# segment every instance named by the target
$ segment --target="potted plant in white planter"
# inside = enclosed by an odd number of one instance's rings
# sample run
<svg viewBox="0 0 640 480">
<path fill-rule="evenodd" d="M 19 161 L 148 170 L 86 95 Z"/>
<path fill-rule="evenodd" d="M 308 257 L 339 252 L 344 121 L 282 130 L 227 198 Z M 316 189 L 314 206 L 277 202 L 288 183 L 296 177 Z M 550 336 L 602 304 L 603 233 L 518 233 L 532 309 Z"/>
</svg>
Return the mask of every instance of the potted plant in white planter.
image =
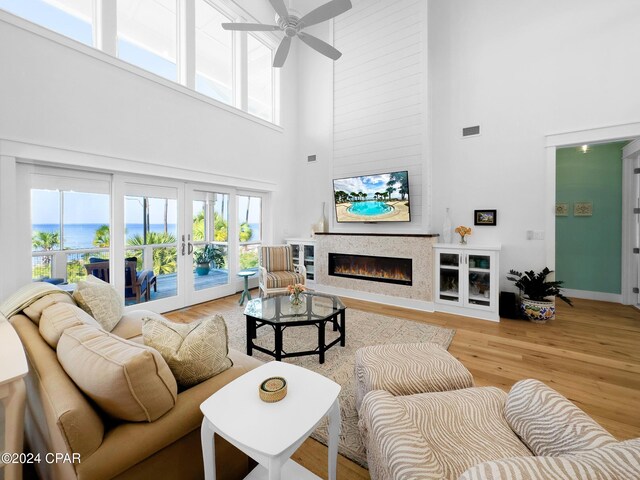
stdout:
<svg viewBox="0 0 640 480">
<path fill-rule="evenodd" d="M 514 282 L 521 292 L 521 310 L 525 317 L 531 321 L 537 323 L 545 323 L 549 320 L 555 318 L 555 297 L 559 298 L 571 306 L 572 304 L 571 300 L 563 295 L 560 288 L 562 281 L 555 281 L 547 282 L 546 279 L 551 272 L 546 266 L 541 272 L 536 273 L 532 270 L 527 272 L 522 273 L 511 269 L 507 278 Z"/>
</svg>

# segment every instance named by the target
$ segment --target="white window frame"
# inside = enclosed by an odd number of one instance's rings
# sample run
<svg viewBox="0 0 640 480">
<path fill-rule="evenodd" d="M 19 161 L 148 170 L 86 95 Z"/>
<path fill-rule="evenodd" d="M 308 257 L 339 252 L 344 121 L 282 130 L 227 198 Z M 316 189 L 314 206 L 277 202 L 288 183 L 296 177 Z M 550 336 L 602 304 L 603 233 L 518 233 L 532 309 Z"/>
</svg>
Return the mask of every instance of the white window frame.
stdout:
<svg viewBox="0 0 640 480">
<path fill-rule="evenodd" d="M 4 10 L 0 8 L 0 22 L 6 22 L 125 70 L 193 97 L 204 102 L 276 130 L 282 132 L 281 119 L 280 69 L 272 69 L 272 85 L 273 119 L 268 121 L 249 113 L 247 109 L 247 32 L 235 32 L 234 37 L 233 93 L 234 99 L 232 106 L 195 91 L 195 2 L 191 0 L 176 0 L 177 10 L 177 82 L 172 81 L 123 60 L 117 57 L 117 2 L 113 0 L 87 0 L 93 2 L 93 48 L 80 42 Z M 214 8 L 238 22 L 257 22 L 257 20 L 236 4 L 228 0 L 204 0 Z M 271 50 L 273 59 L 280 38 L 272 32 L 251 32 Z"/>
</svg>

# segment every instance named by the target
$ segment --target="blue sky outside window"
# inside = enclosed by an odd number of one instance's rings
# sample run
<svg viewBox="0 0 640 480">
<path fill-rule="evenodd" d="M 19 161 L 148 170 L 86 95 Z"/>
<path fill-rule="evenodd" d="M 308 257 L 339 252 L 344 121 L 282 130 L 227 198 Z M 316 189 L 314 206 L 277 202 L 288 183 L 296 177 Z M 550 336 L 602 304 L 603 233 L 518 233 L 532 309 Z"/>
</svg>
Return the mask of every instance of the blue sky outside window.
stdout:
<svg viewBox="0 0 640 480">
<path fill-rule="evenodd" d="M 163 77 L 175 82 L 177 79 L 177 71 L 176 64 L 165 59 L 157 55 L 150 51 L 133 44 L 122 39 L 118 39 L 118 57 L 123 60 Z"/>
<path fill-rule="evenodd" d="M 82 12 L 78 11 L 75 16 L 66 12 L 41 0 L 0 0 L 0 8 L 32 22 L 90 46 L 93 46 L 92 5 L 94 2 L 87 0 L 87 10 Z"/>
</svg>

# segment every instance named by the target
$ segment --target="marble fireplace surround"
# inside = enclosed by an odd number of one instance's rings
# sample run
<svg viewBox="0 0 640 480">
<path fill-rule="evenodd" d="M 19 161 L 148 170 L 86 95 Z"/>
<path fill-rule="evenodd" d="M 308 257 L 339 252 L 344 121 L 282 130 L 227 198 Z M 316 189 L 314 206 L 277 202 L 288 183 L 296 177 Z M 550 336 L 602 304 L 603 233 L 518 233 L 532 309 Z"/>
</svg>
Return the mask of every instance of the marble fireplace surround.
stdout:
<svg viewBox="0 0 640 480">
<path fill-rule="evenodd" d="M 316 248 L 315 261 L 316 290 L 327 293 L 427 311 L 434 311 L 433 296 L 433 246 L 438 240 L 438 234 L 391 234 L 335 233 L 315 233 Z M 328 275 L 328 261 L 329 253 L 334 253 L 402 258 L 410 258 L 412 262 L 412 286 L 378 282 L 362 279 L 333 276 Z"/>
</svg>

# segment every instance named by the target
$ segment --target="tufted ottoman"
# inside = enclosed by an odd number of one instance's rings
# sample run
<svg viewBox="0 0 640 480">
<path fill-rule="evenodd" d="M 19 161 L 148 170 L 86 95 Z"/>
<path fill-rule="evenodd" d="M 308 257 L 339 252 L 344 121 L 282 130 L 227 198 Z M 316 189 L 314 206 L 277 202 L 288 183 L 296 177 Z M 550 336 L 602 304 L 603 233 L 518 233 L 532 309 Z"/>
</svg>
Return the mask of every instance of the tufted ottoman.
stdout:
<svg viewBox="0 0 640 480">
<path fill-rule="evenodd" d="M 363 398 L 370 390 L 384 390 L 395 396 L 408 395 L 420 393 L 447 391 L 473 387 L 473 378 L 470 372 L 455 358 L 439 345 L 432 343 L 413 343 L 411 344 L 399 344 L 379 345 L 363 347 L 357 350 L 355 356 L 356 400 L 356 407 L 359 412 Z"/>
</svg>

